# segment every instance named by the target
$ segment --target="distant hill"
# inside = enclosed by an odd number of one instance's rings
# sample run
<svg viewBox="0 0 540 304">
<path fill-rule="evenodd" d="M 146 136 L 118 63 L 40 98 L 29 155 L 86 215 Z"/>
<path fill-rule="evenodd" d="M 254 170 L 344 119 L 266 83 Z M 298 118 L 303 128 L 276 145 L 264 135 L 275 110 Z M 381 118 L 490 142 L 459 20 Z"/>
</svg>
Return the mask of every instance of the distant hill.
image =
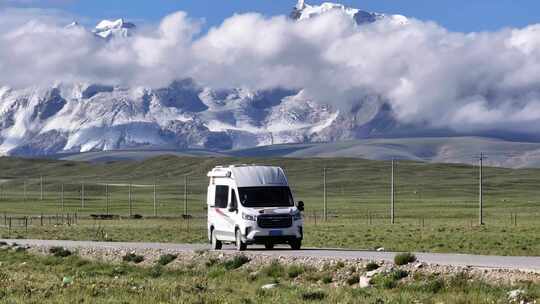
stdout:
<svg viewBox="0 0 540 304">
<path fill-rule="evenodd" d="M 142 160 L 161 155 L 194 156 L 219 157 L 227 156 L 236 157 L 258 157 L 321 158 L 361 158 L 373 160 L 388 160 L 392 159 L 420 161 L 436 163 L 461 163 L 472 164 L 476 162 L 476 158 L 481 152 L 487 155 L 487 165 L 513 168 L 540 168 L 540 143 L 515 142 L 481 137 L 445 137 L 419 138 L 371 139 L 331 143 L 293 144 L 273 145 L 246 149 L 217 152 L 202 150 L 128 150 L 93 152 L 74 154 L 61 154 L 51 157 L 59 159 L 81 161 L 100 162 L 124 160 Z"/>
</svg>

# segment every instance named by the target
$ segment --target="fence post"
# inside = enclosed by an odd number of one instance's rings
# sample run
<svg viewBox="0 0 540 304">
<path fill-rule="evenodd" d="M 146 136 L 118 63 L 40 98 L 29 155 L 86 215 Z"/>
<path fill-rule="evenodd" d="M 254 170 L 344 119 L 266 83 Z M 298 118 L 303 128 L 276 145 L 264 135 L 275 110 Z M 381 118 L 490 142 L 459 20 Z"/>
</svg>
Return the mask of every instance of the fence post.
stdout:
<svg viewBox="0 0 540 304">
<path fill-rule="evenodd" d="M 12 224 L 12 219 L 13 218 L 9 217 L 9 222 L 8 231 L 8 235 L 11 236 Z"/>
<path fill-rule="evenodd" d="M 41 213 L 40 220 L 40 226 L 43 226 L 43 213 Z"/>
</svg>

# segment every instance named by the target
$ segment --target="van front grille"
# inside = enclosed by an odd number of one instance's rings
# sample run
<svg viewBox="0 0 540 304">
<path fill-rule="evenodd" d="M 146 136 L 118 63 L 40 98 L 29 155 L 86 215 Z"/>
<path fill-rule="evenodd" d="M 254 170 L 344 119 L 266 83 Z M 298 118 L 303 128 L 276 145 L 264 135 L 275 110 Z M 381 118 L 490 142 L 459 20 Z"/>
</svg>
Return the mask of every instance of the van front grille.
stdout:
<svg viewBox="0 0 540 304">
<path fill-rule="evenodd" d="M 257 223 L 259 227 L 264 228 L 288 228 L 292 226 L 292 216 L 288 214 L 278 215 L 275 214 L 269 215 L 262 214 L 257 217 Z"/>
</svg>

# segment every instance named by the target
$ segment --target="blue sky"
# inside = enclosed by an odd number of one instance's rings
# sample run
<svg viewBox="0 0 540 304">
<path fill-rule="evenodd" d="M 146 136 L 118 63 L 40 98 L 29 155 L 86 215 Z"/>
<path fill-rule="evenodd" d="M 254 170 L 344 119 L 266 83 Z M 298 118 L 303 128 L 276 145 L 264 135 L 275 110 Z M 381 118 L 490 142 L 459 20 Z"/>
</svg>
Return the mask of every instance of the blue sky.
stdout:
<svg viewBox="0 0 540 304">
<path fill-rule="evenodd" d="M 540 22 L 540 1 L 534 0 L 523 0 L 518 3 L 514 0 L 399 0 L 342 0 L 341 3 L 366 10 L 387 13 L 397 13 L 418 18 L 424 20 L 432 20 L 453 31 L 469 32 L 474 31 L 491 31 L 507 27 L 521 27 Z M 187 11 L 192 18 L 205 18 L 207 27 L 219 24 L 226 18 L 236 13 L 253 12 L 259 12 L 266 15 L 288 14 L 297 1 L 293 0 L 147 0 L 24 0 L 33 6 L 58 8 L 88 18 L 88 22 L 94 22 L 99 19 L 125 17 L 132 20 L 156 22 L 169 13 L 180 10 Z M 312 0 L 307 3 L 317 4 L 324 1 Z M 17 0 L 0 0 L 0 2 L 7 1 L 20 2 Z"/>
</svg>

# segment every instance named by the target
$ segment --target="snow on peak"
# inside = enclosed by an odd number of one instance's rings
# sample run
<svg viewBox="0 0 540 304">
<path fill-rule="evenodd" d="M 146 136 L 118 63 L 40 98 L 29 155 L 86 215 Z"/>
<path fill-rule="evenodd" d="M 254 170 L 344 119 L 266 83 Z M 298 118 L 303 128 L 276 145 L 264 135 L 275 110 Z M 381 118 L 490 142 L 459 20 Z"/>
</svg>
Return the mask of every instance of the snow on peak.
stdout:
<svg viewBox="0 0 540 304">
<path fill-rule="evenodd" d="M 405 16 L 399 15 L 388 15 L 369 12 L 354 8 L 347 7 L 338 3 L 326 2 L 319 5 L 310 5 L 304 2 L 306 0 L 299 0 L 292 14 L 292 18 L 298 20 L 303 20 L 313 18 L 328 12 L 335 11 L 341 11 L 348 15 L 355 20 L 357 24 L 361 24 L 372 23 L 384 19 L 388 19 L 392 22 L 398 24 L 407 24 L 408 20 Z"/>
<path fill-rule="evenodd" d="M 93 31 L 96 35 L 102 38 L 107 39 L 121 37 L 123 38 L 131 36 L 131 32 L 136 28 L 135 24 L 127 22 L 123 19 L 118 19 L 116 20 L 103 20 L 97 25 Z"/>
</svg>

